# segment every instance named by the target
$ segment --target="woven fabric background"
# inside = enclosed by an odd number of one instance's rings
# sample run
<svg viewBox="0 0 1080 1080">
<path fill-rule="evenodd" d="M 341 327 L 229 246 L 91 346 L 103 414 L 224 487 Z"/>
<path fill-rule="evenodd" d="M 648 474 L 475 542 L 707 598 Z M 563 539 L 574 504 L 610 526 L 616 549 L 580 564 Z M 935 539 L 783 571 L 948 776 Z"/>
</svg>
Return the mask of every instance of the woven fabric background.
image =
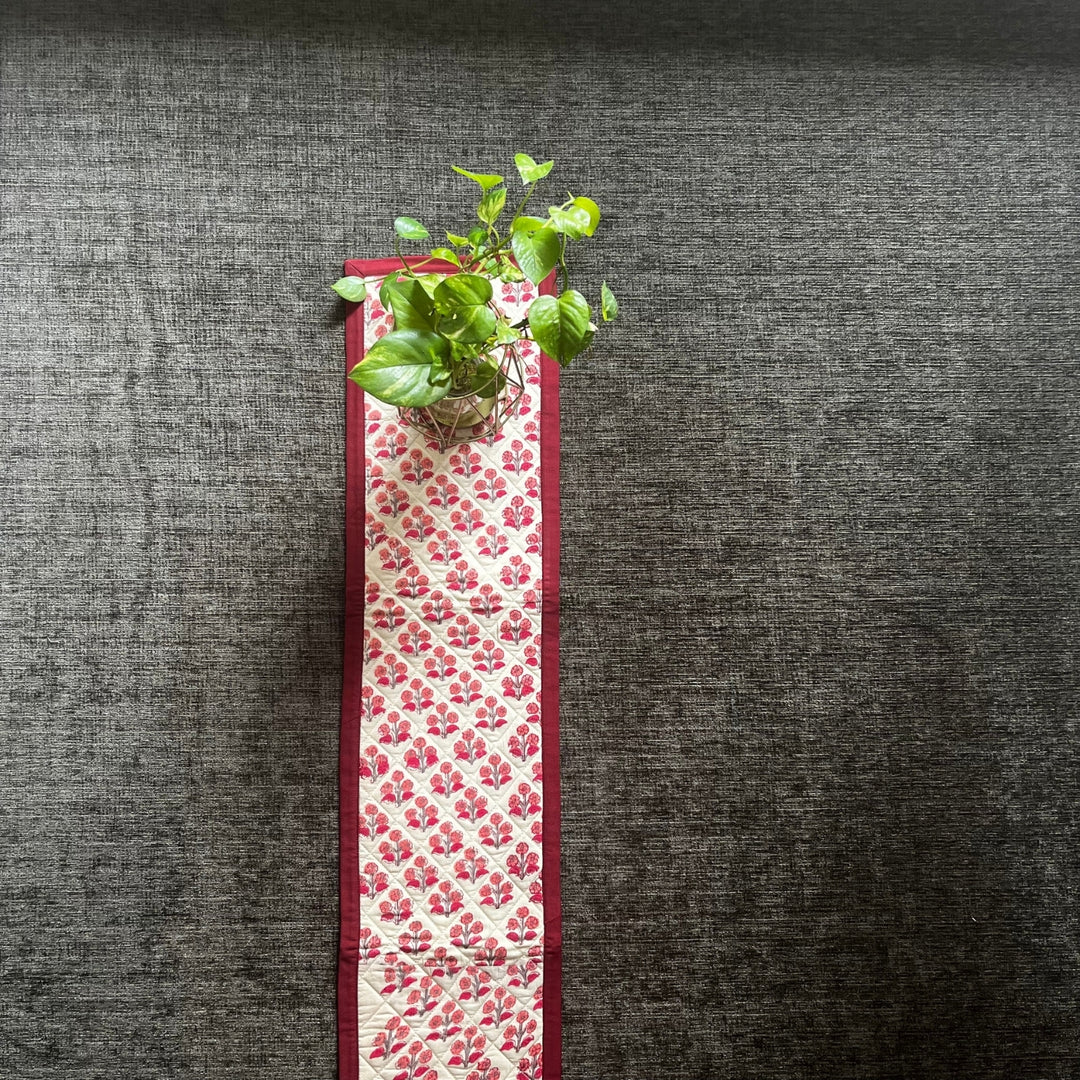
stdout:
<svg viewBox="0 0 1080 1080">
<path fill-rule="evenodd" d="M 307 1080 L 334 1076 L 337 758 L 343 583 L 343 310 L 328 288 L 344 258 L 386 255 L 397 212 L 452 230 L 468 218 L 473 192 L 447 166 L 508 167 L 516 149 L 557 159 L 551 202 L 566 188 L 597 198 L 606 221 L 575 263 L 592 296 L 606 274 L 625 312 L 563 380 L 563 735 L 566 1080 L 1073 1078 L 1080 1074 L 1078 615 L 1080 15 L 1071 0 L 762 4 L 577 5 L 488 2 L 127 4 L 10 0 L 0 8 L 0 394 L 3 419 L 0 789 L 0 1075 L 15 1080 L 124 1077 Z"/>
</svg>

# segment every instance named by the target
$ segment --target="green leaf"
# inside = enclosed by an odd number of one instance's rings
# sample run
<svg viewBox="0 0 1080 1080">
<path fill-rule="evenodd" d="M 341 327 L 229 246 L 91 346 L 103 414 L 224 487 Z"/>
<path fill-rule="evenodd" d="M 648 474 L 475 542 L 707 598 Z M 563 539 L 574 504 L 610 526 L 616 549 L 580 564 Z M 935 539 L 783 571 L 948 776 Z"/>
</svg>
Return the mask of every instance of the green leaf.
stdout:
<svg viewBox="0 0 1080 1080">
<path fill-rule="evenodd" d="M 558 263 L 561 251 L 561 243 L 555 230 L 548 227 L 544 227 L 531 234 L 523 230 L 513 233 L 511 241 L 513 252 L 520 268 L 527 278 L 535 284 L 539 284 Z"/>
<path fill-rule="evenodd" d="M 477 305 L 458 308 L 441 319 L 438 328 L 440 333 L 452 340 L 464 343 L 479 343 L 487 341 L 494 332 L 496 324 L 496 314 L 490 307 Z"/>
<path fill-rule="evenodd" d="M 493 225 L 502 212 L 507 198 L 507 190 L 503 186 L 486 192 L 480 201 L 477 211 L 478 218 L 487 225 Z"/>
<path fill-rule="evenodd" d="M 549 210 L 553 228 L 560 233 L 565 233 L 569 239 L 576 240 L 581 238 L 591 226 L 591 218 L 587 210 L 574 206 L 568 209 L 552 206 Z"/>
<path fill-rule="evenodd" d="M 474 173 L 457 166 L 450 166 L 454 171 L 478 183 L 485 192 L 503 182 L 504 177 L 493 174 L 482 174 Z"/>
<path fill-rule="evenodd" d="M 506 385 L 506 378 L 498 361 L 489 356 L 484 359 L 478 366 L 469 381 L 469 392 L 485 397 L 493 397 Z"/>
<path fill-rule="evenodd" d="M 600 221 L 601 217 L 599 208 L 593 200 L 587 197 L 577 197 L 572 200 L 574 206 L 584 211 L 589 215 L 590 223 L 589 227 L 584 230 L 585 235 L 591 237 L 595 232 L 596 228 Z"/>
<path fill-rule="evenodd" d="M 442 247 L 432 249 L 430 253 L 433 258 L 440 258 L 450 262 L 455 265 L 460 266 L 460 261 L 456 253 L 451 249 Z"/>
<path fill-rule="evenodd" d="M 615 319 L 618 313 L 619 307 L 617 300 L 605 281 L 601 285 L 601 312 L 604 321 L 611 321 Z"/>
<path fill-rule="evenodd" d="M 464 246 L 468 245 L 469 241 L 467 237 L 460 236 L 446 231 L 446 236 L 448 241 L 456 246 Z"/>
<path fill-rule="evenodd" d="M 446 278 L 435 291 L 434 304 L 444 316 L 439 325 L 439 331 L 450 339 L 465 343 L 475 343 L 486 341 L 495 330 L 496 320 L 495 312 L 487 305 L 494 295 L 490 280 L 480 275 L 461 273 Z"/>
<path fill-rule="evenodd" d="M 499 264 L 500 262 L 499 276 L 502 281 L 512 283 L 520 282 L 524 280 L 524 274 L 509 259 L 500 257 Z"/>
<path fill-rule="evenodd" d="M 435 290 L 440 283 L 447 278 L 445 274 L 431 272 L 433 273 L 419 274 L 416 279 L 420 284 L 429 297 L 433 299 Z"/>
<path fill-rule="evenodd" d="M 433 330 L 435 325 L 435 306 L 420 281 L 414 278 L 407 278 L 400 281 L 390 281 L 384 284 L 380 296 L 393 313 L 395 330 Z"/>
<path fill-rule="evenodd" d="M 364 300 L 367 295 L 367 286 L 362 278 L 354 276 L 346 276 L 337 280 L 331 287 L 339 296 L 348 301 L 358 303 Z"/>
<path fill-rule="evenodd" d="M 405 216 L 400 216 L 394 220 L 394 228 L 398 235 L 405 239 L 418 240 L 425 239 L 430 236 L 429 232 L 420 222 L 413 218 Z"/>
<path fill-rule="evenodd" d="M 537 164 L 530 155 L 519 153 L 515 155 L 515 163 L 524 186 L 526 186 L 547 176 L 554 164 L 553 159 L 541 164 Z"/>
<path fill-rule="evenodd" d="M 519 230 L 534 231 L 542 227 L 546 224 L 546 220 L 540 218 L 528 216 L 520 216 L 515 218 L 511 224 L 511 231 L 515 232 Z"/>
<path fill-rule="evenodd" d="M 468 233 L 468 243 L 476 249 L 485 242 L 487 238 L 487 234 L 485 230 L 476 226 Z"/>
<path fill-rule="evenodd" d="M 497 326 L 496 335 L 496 344 L 508 344 L 521 339 L 523 333 L 516 329 L 508 323 L 504 321 L 500 321 Z"/>
<path fill-rule="evenodd" d="M 575 290 L 569 290 L 557 297 L 546 295 L 538 297 L 529 308 L 528 317 L 532 337 L 546 354 L 556 360 L 561 366 L 565 366 L 591 343 L 593 332 L 590 325 L 590 308 L 583 295 Z"/>
<path fill-rule="evenodd" d="M 493 289 L 490 279 L 478 274 L 460 273 L 447 277 L 435 291 L 434 301 L 437 310 L 446 313 L 465 306 L 485 305 L 493 298 Z"/>
<path fill-rule="evenodd" d="M 449 391 L 452 379 L 445 363 L 449 354 L 449 343 L 435 332 L 407 329 L 393 331 L 376 341 L 363 358 L 349 373 L 349 377 L 374 396 L 391 405 L 421 407 L 441 400 Z"/>
</svg>

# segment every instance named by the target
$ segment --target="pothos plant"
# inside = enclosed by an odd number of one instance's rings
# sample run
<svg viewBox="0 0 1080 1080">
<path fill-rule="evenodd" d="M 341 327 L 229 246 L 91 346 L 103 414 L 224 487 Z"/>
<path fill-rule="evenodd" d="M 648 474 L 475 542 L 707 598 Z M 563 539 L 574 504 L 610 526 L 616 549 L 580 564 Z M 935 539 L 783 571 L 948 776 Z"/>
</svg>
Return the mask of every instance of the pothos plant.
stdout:
<svg viewBox="0 0 1080 1080">
<path fill-rule="evenodd" d="M 482 188 L 476 212 L 479 223 L 463 235 L 445 232 L 449 246 L 431 247 L 428 258 L 410 265 L 402 254 L 401 241 L 429 241 L 429 229 L 411 216 L 396 217 L 394 247 L 402 268 L 386 276 L 379 291 L 380 303 L 392 314 L 393 330 L 377 340 L 348 375 L 364 389 L 386 403 L 404 408 L 429 406 L 447 397 L 474 394 L 493 398 L 503 387 L 504 377 L 498 352 L 528 338 L 563 367 L 589 347 L 596 330 L 589 301 L 570 285 L 565 251 L 569 242 L 594 236 L 602 215 L 592 198 L 570 194 L 562 204 L 549 206 L 546 218 L 523 213 L 539 182 L 549 174 L 555 162 L 536 163 L 528 154 L 517 153 L 514 161 L 525 192 L 503 233 L 499 229 L 509 194 L 502 175 L 472 172 L 456 165 L 451 168 Z M 509 283 L 527 279 L 538 286 L 557 266 L 562 280 L 559 296 L 541 295 L 532 301 L 524 318 L 512 324 L 493 301 L 493 277 Z M 360 303 L 368 294 L 364 279 L 348 275 L 331 287 L 346 300 Z M 619 306 L 605 280 L 600 289 L 601 320 L 612 321 Z M 416 272 L 432 260 L 444 260 L 459 269 L 452 272 Z"/>
</svg>

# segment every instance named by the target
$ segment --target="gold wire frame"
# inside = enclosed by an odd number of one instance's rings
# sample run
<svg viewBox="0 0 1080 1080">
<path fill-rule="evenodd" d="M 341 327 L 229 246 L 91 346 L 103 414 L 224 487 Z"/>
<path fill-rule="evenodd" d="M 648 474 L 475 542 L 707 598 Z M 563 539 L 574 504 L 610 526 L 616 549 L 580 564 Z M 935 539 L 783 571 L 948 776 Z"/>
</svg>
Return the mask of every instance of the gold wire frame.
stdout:
<svg viewBox="0 0 1080 1080">
<path fill-rule="evenodd" d="M 488 412 L 482 411 L 492 399 L 476 392 L 456 397 L 451 395 L 429 407 L 401 407 L 398 411 L 400 421 L 405 425 L 421 432 L 443 452 L 452 446 L 488 439 L 491 444 L 506 422 L 516 414 L 525 392 L 525 372 L 524 363 L 516 343 L 504 345 L 500 371 L 505 380 L 504 386 L 495 396 L 494 403 Z"/>
</svg>

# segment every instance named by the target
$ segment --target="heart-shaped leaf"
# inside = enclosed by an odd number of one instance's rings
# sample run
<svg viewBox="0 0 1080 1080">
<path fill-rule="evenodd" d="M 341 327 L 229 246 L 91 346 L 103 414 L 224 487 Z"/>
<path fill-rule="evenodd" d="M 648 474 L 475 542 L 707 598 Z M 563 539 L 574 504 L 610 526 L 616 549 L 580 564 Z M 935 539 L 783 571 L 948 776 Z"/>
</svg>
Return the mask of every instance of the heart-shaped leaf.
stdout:
<svg viewBox="0 0 1080 1080">
<path fill-rule="evenodd" d="M 493 289 L 490 280 L 482 275 L 462 273 L 447 277 L 435 290 L 434 302 L 437 309 L 444 316 L 439 325 L 439 332 L 456 341 L 474 343 L 486 341 L 495 330 L 496 318 L 495 312 L 487 306 L 493 295 Z"/>
<path fill-rule="evenodd" d="M 541 164 L 536 163 L 532 157 L 523 153 L 517 153 L 514 160 L 524 186 L 526 186 L 547 176 L 554 164 L 553 159 Z"/>
<path fill-rule="evenodd" d="M 517 216 L 511 224 L 511 231 L 515 232 L 519 230 L 534 231 L 544 226 L 546 223 L 545 219 L 529 216 Z"/>
<path fill-rule="evenodd" d="M 387 280 L 380 292 L 380 297 L 393 313 L 395 330 L 433 330 L 435 323 L 435 306 L 420 281 L 414 278 L 405 278 L 399 281 Z"/>
<path fill-rule="evenodd" d="M 589 345 L 594 334 L 590 322 L 590 308 L 583 295 L 575 290 L 569 290 L 557 297 L 546 295 L 538 297 L 529 308 L 528 319 L 532 336 L 544 353 L 557 361 L 561 366 L 565 366 Z"/>
<path fill-rule="evenodd" d="M 457 246 L 465 246 L 469 243 L 468 238 L 448 232 L 446 232 L 447 241 Z"/>
<path fill-rule="evenodd" d="M 349 373 L 349 377 L 365 390 L 386 403 L 397 406 L 419 407 L 431 404 L 445 397 L 451 386 L 451 376 L 445 365 L 450 345 L 438 334 L 428 331 L 406 329 L 393 331 L 376 341 L 361 360 Z"/>
<path fill-rule="evenodd" d="M 367 286 L 362 278 L 350 275 L 339 279 L 330 287 L 344 299 L 348 301 L 358 303 L 364 300 L 367 295 Z"/>
<path fill-rule="evenodd" d="M 493 225 L 503 211 L 507 196 L 507 191 L 505 187 L 499 187 L 486 192 L 480 201 L 477 211 L 478 218 L 487 225 Z"/>
<path fill-rule="evenodd" d="M 458 308 L 441 319 L 438 329 L 440 333 L 453 340 L 463 343 L 478 343 L 486 341 L 494 332 L 496 324 L 496 315 L 490 307 L 477 305 Z"/>
<path fill-rule="evenodd" d="M 493 174 L 480 174 L 469 171 L 457 166 L 450 166 L 454 171 L 478 183 L 485 192 L 503 182 L 504 177 Z"/>
<path fill-rule="evenodd" d="M 465 273 L 448 276 L 435 290 L 434 302 L 437 310 L 448 313 L 458 308 L 472 306 L 485 305 L 493 298 L 493 288 L 490 280 L 482 275 Z"/>
<path fill-rule="evenodd" d="M 596 228 L 600 221 L 601 217 L 599 208 L 593 200 L 587 197 L 577 197 L 572 200 L 574 206 L 584 211 L 589 215 L 590 223 L 589 227 L 584 230 L 586 236 L 592 236 L 595 232 Z"/>
<path fill-rule="evenodd" d="M 394 228 L 398 235 L 405 239 L 418 240 L 425 239 L 430 236 L 429 232 L 420 222 L 413 218 L 405 216 L 401 216 L 395 219 Z"/>
<path fill-rule="evenodd" d="M 601 285 L 601 312 L 604 321 L 611 321 L 616 318 L 619 308 L 617 300 L 605 281 Z"/>
<path fill-rule="evenodd" d="M 460 266 L 460 261 L 458 256 L 452 249 L 444 247 L 438 247 L 431 250 L 430 254 L 434 258 L 439 258 L 450 262 L 455 265 Z"/>
<path fill-rule="evenodd" d="M 522 230 L 513 233 L 511 241 L 513 252 L 520 268 L 527 278 L 535 284 L 539 284 L 550 272 L 559 260 L 561 249 L 561 243 L 555 230 L 549 227 L 544 227 L 531 234 Z"/>
<path fill-rule="evenodd" d="M 548 207 L 553 226 L 558 232 L 565 233 L 569 239 L 576 240 L 581 238 L 591 226 L 591 218 L 587 210 L 576 206 L 565 209 L 554 207 Z"/>
</svg>

